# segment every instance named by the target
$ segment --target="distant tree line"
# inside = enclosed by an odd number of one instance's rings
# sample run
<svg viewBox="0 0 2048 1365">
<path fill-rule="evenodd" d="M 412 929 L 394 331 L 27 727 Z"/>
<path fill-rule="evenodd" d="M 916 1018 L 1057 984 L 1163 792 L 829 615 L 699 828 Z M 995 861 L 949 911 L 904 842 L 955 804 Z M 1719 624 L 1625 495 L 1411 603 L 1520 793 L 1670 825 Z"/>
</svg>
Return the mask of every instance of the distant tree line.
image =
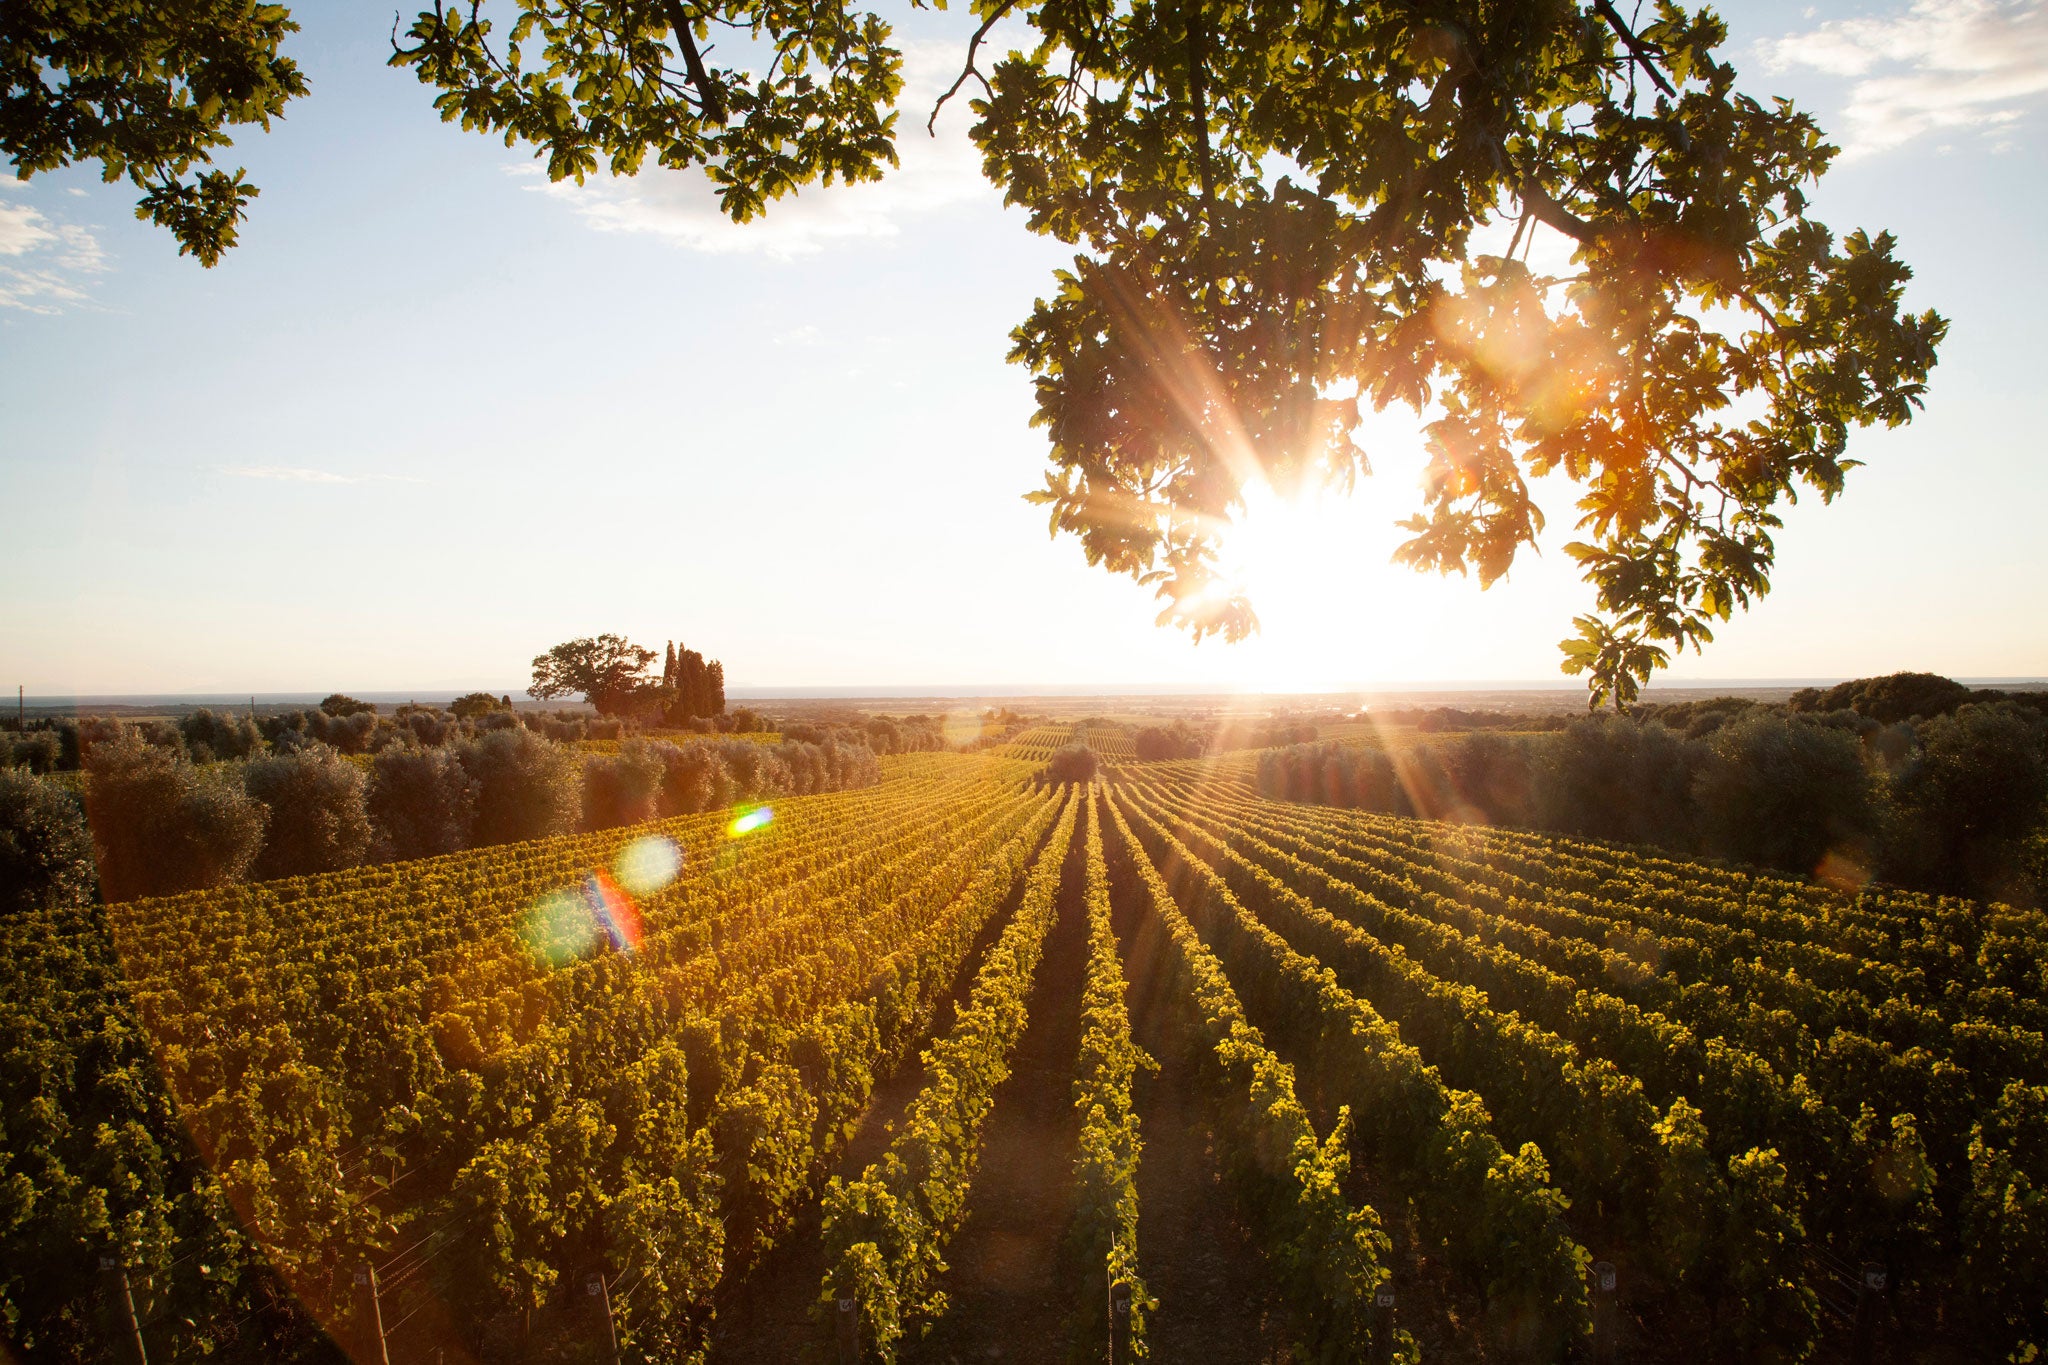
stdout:
<svg viewBox="0 0 2048 1365">
<path fill-rule="evenodd" d="M 1931 715 L 1897 715 L 1898 687 L 1867 687 L 1840 709 L 1797 709 L 1730 699 L 1670 706 L 1648 716 L 1584 717 L 1553 733 L 1509 734 L 1481 731 L 1392 751 L 1330 743 L 1289 747 L 1261 755 L 1257 779 L 1267 796 L 1402 814 L 1528 828 L 1750 863 L 1798 875 L 1856 882 L 1872 878 L 1920 890 L 2040 905 L 2048 895 L 2048 712 L 2030 698 L 1960 699 Z"/>
<path fill-rule="evenodd" d="M 27 904 L 93 886 L 109 902 L 433 855 L 724 807 L 739 801 L 847 789 L 879 781 L 877 753 L 857 737 L 835 733 L 820 742 L 626 739 L 615 754 L 587 755 L 513 723 L 438 744 L 391 743 L 364 762 L 316 739 L 249 750 L 238 762 L 194 763 L 164 730 L 121 725 L 85 744 L 82 785 L 37 776 L 24 766 L 0 770 L 0 906 Z"/>
<path fill-rule="evenodd" d="M 1263 749 L 1315 741 L 1318 731 L 1313 723 L 1282 720 L 1247 722 L 1233 719 L 1206 725 L 1190 725 L 1186 720 L 1175 720 L 1166 725 L 1141 728 L 1134 737 L 1136 756 L 1141 760 L 1193 759 L 1207 754 L 1246 749 Z"/>
<path fill-rule="evenodd" d="M 785 738 L 820 744 L 839 739 L 864 743 L 877 755 L 942 751 L 948 748 L 943 717 L 923 714 L 914 714 L 900 717 L 858 717 L 846 719 L 826 719 L 810 723 L 783 723 L 779 733 Z"/>
<path fill-rule="evenodd" d="M 375 754 L 394 746 L 436 747 L 500 730 L 525 728 L 555 741 L 622 740 L 647 727 L 640 720 L 572 712 L 513 711 L 509 701 L 477 692 L 443 707 L 407 703 L 384 715 L 375 705 L 337 696 L 317 708 L 259 717 L 201 709 L 178 720 L 125 721 L 103 717 L 33 721 L 27 730 L 0 730 L 0 767 L 25 767 L 36 774 L 80 770 L 86 750 L 127 727 L 151 743 L 178 752 L 198 763 L 245 759 L 319 743 L 347 755 Z M 697 734 L 759 733 L 773 725 L 753 709 L 741 708 L 715 716 L 694 718 L 667 728 Z"/>
</svg>

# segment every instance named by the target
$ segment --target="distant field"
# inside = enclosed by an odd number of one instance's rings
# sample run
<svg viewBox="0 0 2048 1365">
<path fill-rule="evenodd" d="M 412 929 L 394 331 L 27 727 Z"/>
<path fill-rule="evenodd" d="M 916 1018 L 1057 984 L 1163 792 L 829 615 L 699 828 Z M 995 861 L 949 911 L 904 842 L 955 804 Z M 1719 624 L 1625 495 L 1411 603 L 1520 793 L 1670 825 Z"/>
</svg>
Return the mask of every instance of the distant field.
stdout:
<svg viewBox="0 0 2048 1365">
<path fill-rule="evenodd" d="M 1579 1358 L 1611 1345 L 1630 1360 L 1734 1359 L 1764 1341 L 1788 1360 L 1837 1359 L 1850 1343 L 1862 1264 L 1889 1277 L 1861 1308 L 1887 1359 L 2002 1359 L 2043 1332 L 2041 1194 L 2048 1185 L 2048 921 L 1996 906 L 1820 887 L 1560 839 L 1268 801 L 1250 784 L 1256 756 L 1140 765 L 1126 728 L 1054 722 L 988 753 L 885 758 L 882 786 L 358 871 L 0 921 L 0 1017 L 10 1152 L 72 1162 L 75 1180 L 9 1215 L 3 1290 L 26 1359 L 110 1355 L 100 1251 L 124 1263 L 153 1358 L 320 1359 L 322 1334 L 371 1352 L 369 1266 L 391 1361 L 600 1359 L 608 1311 L 625 1359 L 828 1360 L 851 1337 L 867 1359 L 1098 1359 L 1111 1338 L 1165 1360 L 1368 1359 L 1382 1334 L 1397 1357 L 1479 1361 Z M 1109 776 L 1087 787 L 1033 788 L 1034 766 L 1074 740 L 1098 746 Z"/>
</svg>

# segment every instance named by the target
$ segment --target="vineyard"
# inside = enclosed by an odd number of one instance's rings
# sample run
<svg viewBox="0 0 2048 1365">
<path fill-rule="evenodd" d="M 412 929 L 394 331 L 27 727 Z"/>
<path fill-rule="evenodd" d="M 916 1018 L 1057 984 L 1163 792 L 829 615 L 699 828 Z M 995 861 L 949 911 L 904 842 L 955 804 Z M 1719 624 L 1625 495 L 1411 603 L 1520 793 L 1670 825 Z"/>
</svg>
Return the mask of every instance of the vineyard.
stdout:
<svg viewBox="0 0 2048 1365">
<path fill-rule="evenodd" d="M 880 786 L 423 860 L 105 907 L 64 905 L 0 921 L 0 1332 L 24 1360 L 173 1359 L 454 1361 L 679 1360 L 2003 1360 L 2028 1361 L 2048 1333 L 2048 918 L 1998 905 L 1810 884 L 1569 840 L 1262 799 L 1255 756 L 1138 764 L 1123 726 L 1043 724 L 986 753 L 890 756 Z M 1034 765 L 1079 742 L 1108 765 L 1094 784 L 1034 784 Z"/>
</svg>

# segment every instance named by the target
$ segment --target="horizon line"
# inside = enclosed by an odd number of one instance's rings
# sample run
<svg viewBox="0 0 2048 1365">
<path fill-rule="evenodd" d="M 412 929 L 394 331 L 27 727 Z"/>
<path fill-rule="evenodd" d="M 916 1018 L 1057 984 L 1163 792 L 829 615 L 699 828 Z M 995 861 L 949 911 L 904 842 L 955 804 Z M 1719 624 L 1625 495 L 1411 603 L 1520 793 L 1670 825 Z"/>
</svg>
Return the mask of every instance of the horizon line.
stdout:
<svg viewBox="0 0 2048 1365">
<path fill-rule="evenodd" d="M 1332 697 L 1348 695 L 1399 695 L 1512 691 L 1584 693 L 1587 685 L 1575 680 L 1501 678 L 1484 680 L 1454 679 L 1345 683 L 1327 687 L 1267 690 L 1244 686 L 1186 683 L 954 683 L 736 684 L 726 691 L 729 702 L 791 701 L 1043 697 Z M 316 702 L 340 689 L 302 689 L 244 692 L 213 689 L 155 691 L 18 693 L 22 705 L 139 704 L 156 701 L 230 704 L 252 699 L 274 705 L 301 701 Z M 1642 690 L 1779 689 L 1834 685 L 1852 678 L 1812 675 L 1784 677 L 1676 677 L 1653 680 Z M 367 688 L 343 693 L 364 700 L 398 702 L 456 696 L 477 690 L 513 696 L 512 688 L 445 685 L 414 688 Z M 2048 676 L 2024 675 L 1962 675 L 1951 680 L 1970 686 L 2048 685 Z M 545 704 L 526 697 L 523 689 L 516 689 L 522 705 Z"/>
</svg>

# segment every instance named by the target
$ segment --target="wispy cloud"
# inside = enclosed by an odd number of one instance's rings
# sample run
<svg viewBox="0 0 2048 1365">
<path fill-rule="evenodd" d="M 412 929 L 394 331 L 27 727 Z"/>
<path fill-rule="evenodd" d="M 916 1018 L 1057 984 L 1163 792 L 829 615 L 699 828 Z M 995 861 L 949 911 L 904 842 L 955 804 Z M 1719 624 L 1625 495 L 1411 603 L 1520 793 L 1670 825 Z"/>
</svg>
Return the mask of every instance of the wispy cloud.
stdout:
<svg viewBox="0 0 2048 1365">
<path fill-rule="evenodd" d="M 105 257 L 93 233 L 81 225 L 57 221 L 30 204 L 0 198 L 0 308 L 14 308 L 39 314 L 52 314 L 89 301 L 82 280 L 105 269 Z M 16 191 L 19 182 L 0 182 L 7 192 Z"/>
<path fill-rule="evenodd" d="M 1852 80 L 1843 141 L 1845 156 L 1864 156 L 1895 148 L 1931 132 L 2007 129 L 2048 96 L 2048 0 L 1917 0 L 1909 9 L 1888 17 L 1838 20 L 1761 45 L 1766 62 L 1774 71 L 1803 67 Z"/>
<path fill-rule="evenodd" d="M 312 468 L 272 466 L 221 466 L 217 472 L 233 477 L 259 480 L 329 485 L 348 485 L 379 482 L 411 484 L 422 484 L 424 480 L 412 477 L 386 474 L 350 475 Z"/>
<path fill-rule="evenodd" d="M 771 203 L 761 217 L 745 225 L 734 224 L 721 212 L 712 183 L 700 170 L 672 171 L 653 167 L 630 179 L 595 175 L 580 186 L 571 181 L 537 183 L 531 188 L 567 204 L 596 229 L 658 235 L 688 249 L 715 254 L 751 253 L 783 258 L 814 254 L 837 242 L 890 237 L 899 233 L 903 220 L 997 195 L 983 175 L 980 155 L 967 136 L 969 89 L 963 89 L 938 119 L 936 137 L 928 135 L 924 123 L 938 97 L 960 73 L 965 42 L 912 42 L 904 45 L 904 79 L 897 136 L 900 164 L 875 183 L 809 187 Z M 1022 39 L 1006 37 L 1000 27 L 982 47 L 984 61 Z M 520 167 L 520 174 L 539 175 L 535 167 Z"/>
</svg>

